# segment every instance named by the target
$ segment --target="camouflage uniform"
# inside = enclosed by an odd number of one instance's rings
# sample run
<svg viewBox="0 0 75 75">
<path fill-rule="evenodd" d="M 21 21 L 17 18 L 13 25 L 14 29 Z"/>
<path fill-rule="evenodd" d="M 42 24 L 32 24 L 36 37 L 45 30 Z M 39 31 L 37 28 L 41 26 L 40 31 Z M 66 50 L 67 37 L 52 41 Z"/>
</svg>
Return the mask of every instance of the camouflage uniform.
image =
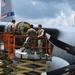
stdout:
<svg viewBox="0 0 75 75">
<path fill-rule="evenodd" d="M 23 45 L 25 48 L 30 48 L 31 50 L 32 51 L 34 50 L 31 48 L 34 44 L 34 38 L 32 38 L 36 36 L 36 30 L 32 28 L 30 28 L 27 32 L 27 33 L 29 37 L 27 37 Z"/>
<path fill-rule="evenodd" d="M 7 30 L 9 32 L 14 32 L 15 30 L 15 24 L 12 23 L 8 25 Z"/>
<path fill-rule="evenodd" d="M 42 49 L 39 47 L 42 47 L 43 43 L 43 41 L 46 39 L 38 39 L 38 42 L 39 52 L 42 52 Z M 44 37 L 44 33 L 44 29 L 41 29 L 37 31 L 38 35 L 40 38 Z M 40 34 L 42 34 L 43 32 L 43 35 Z"/>
</svg>

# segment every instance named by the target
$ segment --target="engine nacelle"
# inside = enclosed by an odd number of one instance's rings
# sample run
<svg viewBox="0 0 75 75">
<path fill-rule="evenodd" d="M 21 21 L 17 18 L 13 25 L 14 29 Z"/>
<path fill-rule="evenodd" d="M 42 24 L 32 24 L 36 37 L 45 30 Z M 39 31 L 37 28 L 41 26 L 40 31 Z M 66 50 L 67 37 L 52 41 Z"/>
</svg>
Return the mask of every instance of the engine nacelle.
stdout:
<svg viewBox="0 0 75 75">
<path fill-rule="evenodd" d="M 22 35 L 26 35 L 27 30 L 30 28 L 30 24 L 27 22 L 20 22 L 16 25 L 16 29 L 14 29 Z"/>
</svg>

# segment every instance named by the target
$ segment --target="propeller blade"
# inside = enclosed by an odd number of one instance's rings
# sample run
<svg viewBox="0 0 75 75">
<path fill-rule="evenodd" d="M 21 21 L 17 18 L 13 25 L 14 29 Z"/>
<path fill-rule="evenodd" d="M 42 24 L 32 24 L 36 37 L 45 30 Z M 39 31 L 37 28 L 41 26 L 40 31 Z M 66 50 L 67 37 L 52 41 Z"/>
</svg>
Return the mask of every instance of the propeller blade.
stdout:
<svg viewBox="0 0 75 75">
<path fill-rule="evenodd" d="M 50 35 L 50 39 L 49 39 L 51 43 L 59 48 L 63 49 L 64 50 L 68 52 L 66 53 L 69 53 L 73 55 L 75 55 L 75 47 L 72 46 L 59 40 L 51 36 Z"/>
</svg>

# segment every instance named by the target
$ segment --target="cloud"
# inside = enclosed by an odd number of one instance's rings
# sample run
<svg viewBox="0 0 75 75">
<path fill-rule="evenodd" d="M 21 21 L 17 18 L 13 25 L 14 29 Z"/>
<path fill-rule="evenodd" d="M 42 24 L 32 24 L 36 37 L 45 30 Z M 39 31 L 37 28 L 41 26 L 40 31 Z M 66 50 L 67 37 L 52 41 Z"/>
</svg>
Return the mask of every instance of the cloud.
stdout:
<svg viewBox="0 0 75 75">
<path fill-rule="evenodd" d="M 34 1 L 41 2 L 50 3 L 54 2 L 55 3 L 61 3 L 66 1 L 64 0 L 31 0 Z"/>
<path fill-rule="evenodd" d="M 62 11 L 61 11 L 59 15 L 55 18 L 53 24 L 54 22 L 54 25 L 67 26 L 72 26 L 74 23 L 74 14 L 75 12 L 73 11 L 71 11 L 71 13 L 67 15 L 67 14 Z M 69 12 L 70 12 L 70 11 L 69 10 Z"/>
<path fill-rule="evenodd" d="M 14 5 L 14 9 L 16 14 L 26 18 L 29 18 L 34 19 L 35 17 L 35 19 L 39 18 L 50 17 L 55 17 L 55 13 L 56 13 L 60 10 L 56 9 L 56 7 L 54 5 L 54 4 L 49 3 L 51 4 L 43 3 L 31 0 L 24 0 L 23 2 L 19 0 L 18 0 L 18 4 L 16 4 L 16 1 L 12 1 L 15 2 Z"/>
<path fill-rule="evenodd" d="M 21 20 L 22 21 L 23 20 L 23 21 L 26 21 L 29 22 L 30 24 L 34 24 L 36 27 L 40 22 L 44 27 L 47 27 L 48 26 L 48 27 L 55 26 L 55 25 L 59 25 L 59 26 L 71 26 L 74 25 L 74 14 L 75 14 L 75 11 L 72 9 L 72 7 L 69 5 L 68 1 L 67 1 L 64 3 L 64 0 L 63 0 L 63 3 L 61 3 L 61 1 L 57 0 L 57 1 L 59 1 L 60 3 L 57 2 L 55 1 L 55 2 L 54 1 L 51 1 L 51 2 L 54 2 L 54 3 L 50 3 L 48 4 L 45 2 L 46 0 L 40 0 L 43 1 L 43 4 L 39 0 L 31 0 L 31 2 L 26 2 L 30 4 L 30 6 L 28 8 L 30 8 L 30 13 L 28 12 L 28 9 L 26 9 L 27 14 L 25 13 L 25 14 L 21 14 L 20 15 L 18 14 L 16 15 L 18 21 L 20 21 Z M 25 5 L 28 6 L 28 4 Z M 55 4 L 55 2 L 57 3 Z M 24 16 L 26 14 L 26 16 Z M 23 16 L 20 16 L 23 15 Z M 49 1 L 50 2 L 50 0 Z M 21 11 L 22 12 L 22 10 Z M 34 11 L 35 10 L 35 11 Z M 34 12 L 33 11 L 34 11 Z"/>
<path fill-rule="evenodd" d="M 70 6 L 72 5 L 69 5 L 71 1 L 65 0 L 22 0 L 24 1 L 18 0 L 18 4 L 16 4 L 17 2 L 17 0 L 13 0 L 14 6 L 15 14 L 19 15 L 24 18 L 30 19 L 34 19 L 47 18 L 53 18 L 57 16 L 55 15 L 61 11 L 61 10 L 65 10 L 67 13 L 68 6 L 72 7 Z"/>
<path fill-rule="evenodd" d="M 35 5 L 38 3 L 36 1 L 32 1 L 32 4 Z"/>
<path fill-rule="evenodd" d="M 67 12 L 68 10 L 67 14 L 66 11 L 62 10 L 55 16 L 57 17 L 51 18 L 47 17 L 49 18 L 43 18 L 37 19 L 39 18 L 35 19 L 28 19 L 24 18 L 26 19 L 22 18 L 21 19 L 18 15 L 19 18 L 17 19 L 29 22 L 31 24 L 32 24 L 37 27 L 37 26 L 40 22 L 43 26 L 43 27 L 47 27 L 60 26 L 73 26 L 74 24 L 74 17 L 75 11 L 74 11 L 70 8 L 68 6 L 68 8 Z"/>
<path fill-rule="evenodd" d="M 68 0 L 68 2 L 70 6 L 70 8 L 71 6 L 74 11 L 75 9 L 75 0 Z"/>
<path fill-rule="evenodd" d="M 25 21 L 30 23 L 31 24 L 35 24 L 33 25 L 37 26 L 37 24 L 41 23 L 44 27 L 49 26 L 47 27 L 58 25 L 64 26 L 68 26 L 69 25 L 70 26 L 74 24 L 74 18 L 75 10 L 74 12 L 75 4 L 74 6 L 75 1 L 73 0 L 72 1 L 68 0 L 22 0 L 24 1 L 18 0 L 18 2 L 17 4 L 17 0 L 13 0 L 14 9 L 16 16 L 16 18 L 17 22 L 21 21 Z"/>
</svg>

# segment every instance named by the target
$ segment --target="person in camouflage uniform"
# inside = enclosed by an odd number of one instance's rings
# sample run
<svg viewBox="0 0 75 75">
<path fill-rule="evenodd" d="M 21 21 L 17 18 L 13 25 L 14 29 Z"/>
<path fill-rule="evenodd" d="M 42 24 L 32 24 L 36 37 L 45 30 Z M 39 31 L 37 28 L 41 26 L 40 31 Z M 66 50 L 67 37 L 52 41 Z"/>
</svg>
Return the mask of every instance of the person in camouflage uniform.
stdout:
<svg viewBox="0 0 75 75">
<path fill-rule="evenodd" d="M 37 32 L 38 36 L 37 37 L 39 38 L 43 38 L 45 34 L 45 33 L 44 29 L 43 29 L 41 24 L 38 24 L 38 31 Z M 43 49 L 39 48 L 43 46 L 43 41 L 44 43 L 45 39 L 38 39 L 38 45 L 39 49 L 38 49 L 40 54 L 41 52 L 42 54 L 42 50 Z"/>
<path fill-rule="evenodd" d="M 14 20 L 12 20 L 12 23 L 7 26 L 7 32 L 15 32 L 15 25 L 16 21 Z"/>
<path fill-rule="evenodd" d="M 34 44 L 34 38 L 32 38 L 36 36 L 36 31 L 33 27 L 33 25 L 30 25 L 30 29 L 28 29 L 27 34 L 28 36 L 25 41 L 23 45 L 22 53 L 25 49 L 26 48 L 32 49 L 31 50 L 31 51 L 35 50 L 31 48 Z"/>
</svg>

